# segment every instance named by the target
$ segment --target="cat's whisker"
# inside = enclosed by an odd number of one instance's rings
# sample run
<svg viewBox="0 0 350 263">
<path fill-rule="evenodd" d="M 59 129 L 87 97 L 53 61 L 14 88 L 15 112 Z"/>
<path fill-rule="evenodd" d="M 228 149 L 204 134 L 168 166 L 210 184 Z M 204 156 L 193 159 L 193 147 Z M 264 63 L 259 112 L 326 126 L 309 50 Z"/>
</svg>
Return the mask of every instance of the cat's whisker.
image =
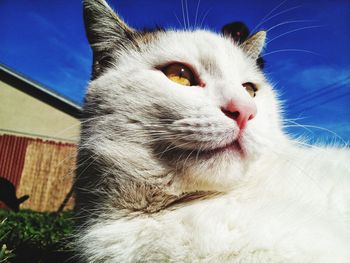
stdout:
<svg viewBox="0 0 350 263">
<path fill-rule="evenodd" d="M 346 96 L 350 95 L 350 91 L 345 90 L 345 93 L 343 93 L 339 94 L 339 93 L 334 96 L 330 96 L 326 98 L 326 99 L 322 101 L 318 101 L 317 104 L 311 105 L 308 106 L 301 109 L 300 109 L 298 113 L 300 114 L 311 109 L 315 109 L 313 108 L 318 107 L 321 105 L 325 105 L 323 104 L 329 103 L 335 100 L 346 97 Z"/>
<path fill-rule="evenodd" d="M 178 172 L 179 170 L 178 165 L 180 164 L 179 160 L 180 161 L 185 153 L 185 151 L 183 151 L 179 156 L 177 159 L 176 163 L 175 170 L 176 171 Z"/>
<path fill-rule="evenodd" d="M 311 144 L 303 141 L 300 139 L 296 140 L 293 142 L 299 145 L 305 146 L 305 147 L 318 149 L 319 147 L 316 145 Z"/>
<path fill-rule="evenodd" d="M 321 183 L 317 181 L 314 177 L 310 176 L 305 170 L 305 167 L 302 167 L 295 162 L 295 161 L 299 160 L 300 156 L 297 155 L 292 159 L 292 156 L 289 154 L 287 154 L 283 151 L 277 151 L 273 150 L 272 153 L 276 154 L 276 158 L 280 159 L 280 155 L 281 156 L 285 155 L 287 158 L 285 161 L 287 164 L 296 169 L 300 172 L 300 176 L 309 180 L 309 182 L 316 186 L 326 197 L 327 193 L 326 188 L 322 187 Z M 305 183 L 303 180 L 299 180 L 298 177 L 293 177 L 289 179 L 293 180 L 296 184 L 296 185 L 300 184 Z M 272 169 L 267 166 L 266 166 L 267 171 Z M 293 161 L 292 163 L 291 158 Z"/>
<path fill-rule="evenodd" d="M 193 149 L 193 150 L 189 152 L 187 157 L 186 158 L 182 167 L 182 172 L 184 175 L 186 167 L 186 163 L 191 155 L 193 155 L 191 154 L 197 150 L 195 149 Z"/>
<path fill-rule="evenodd" d="M 190 28 L 190 24 L 189 15 L 188 4 L 187 0 L 183 0 L 185 1 L 185 6 L 187 21 L 187 25 L 189 31 Z"/>
<path fill-rule="evenodd" d="M 80 120 L 79 122 L 72 125 L 68 126 L 65 128 L 55 133 L 52 137 L 58 137 L 68 131 L 79 126 L 84 123 L 90 121 L 90 119 L 86 120 Z M 68 137 L 70 138 L 68 139 L 77 141 L 79 138 L 79 134 L 77 137 L 73 135 Z M 94 118 L 92 119 L 94 119 L 98 118 L 96 117 Z M 97 117 L 99 118 L 102 116 Z"/>
<path fill-rule="evenodd" d="M 169 145 L 165 148 L 167 149 L 165 149 L 160 153 L 156 155 L 159 156 L 159 159 L 162 159 L 164 154 L 174 149 L 175 147 L 176 149 L 176 145 L 172 144 L 174 143 L 169 143 Z"/>
<path fill-rule="evenodd" d="M 184 26 L 184 30 L 187 30 L 187 26 L 185 16 L 184 4 L 183 1 L 185 0 L 181 0 L 182 15 L 183 17 Z"/>
<path fill-rule="evenodd" d="M 73 157 L 76 157 L 77 154 L 74 150 L 74 152 L 70 154 L 65 158 L 58 163 L 59 164 L 54 165 L 54 169 L 57 169 L 61 167 L 62 165 L 66 165 L 66 163 L 67 161 L 73 159 L 71 158 L 77 159 Z M 75 168 L 71 167 L 72 171 L 69 172 L 69 174 L 64 176 L 64 177 L 69 175 L 70 177 L 74 172 Z"/>
<path fill-rule="evenodd" d="M 301 106 L 304 106 L 305 102 L 319 98 L 329 94 L 331 92 L 333 93 L 341 90 L 342 87 L 346 87 L 346 85 L 350 84 L 350 77 L 346 77 L 346 78 L 337 81 L 331 84 L 313 91 L 301 97 L 294 99 L 293 98 L 293 102 L 289 103 L 288 107 L 291 108 L 297 108 Z"/>
<path fill-rule="evenodd" d="M 76 126 L 80 126 L 80 122 L 77 123 L 72 125 L 71 125 L 61 130 L 53 135 L 53 137 L 57 137 L 72 129 L 78 127 Z"/>
<path fill-rule="evenodd" d="M 340 140 L 343 144 L 343 145 L 347 145 L 347 143 L 340 135 L 333 131 L 323 127 L 312 125 L 302 125 L 295 122 L 294 121 L 295 125 L 287 125 L 283 127 L 299 127 L 303 128 L 312 133 L 314 133 L 313 131 L 308 128 L 311 128 L 326 131 L 330 133 Z"/>
<path fill-rule="evenodd" d="M 62 160 L 54 166 L 54 169 L 58 169 L 63 165 L 65 165 L 67 161 L 73 158 L 76 159 L 77 153 L 75 150 L 74 152 L 70 153 L 67 157 Z M 77 168 L 81 165 L 83 165 L 83 163 L 81 164 L 76 164 L 74 168 L 72 167 L 68 173 L 63 177 L 71 176 L 73 175 Z M 81 143 L 80 148 L 84 146 Z M 88 145 L 89 145 L 89 143 L 85 143 Z M 103 137 L 102 134 L 101 137 Z"/>
<path fill-rule="evenodd" d="M 174 15 L 177 20 L 177 22 L 178 22 L 180 27 L 182 28 L 185 26 L 183 26 L 175 12 L 173 12 Z"/>
<path fill-rule="evenodd" d="M 191 144 L 191 142 L 186 142 L 179 144 L 174 144 L 177 142 L 182 141 L 192 135 L 187 135 L 189 136 L 181 136 L 176 138 L 172 138 L 173 140 L 173 142 L 169 144 L 165 150 L 161 153 L 160 157 L 162 157 L 164 153 L 169 152 L 172 150 L 177 149 L 183 150 L 182 147 Z"/>
<path fill-rule="evenodd" d="M 295 128 L 295 126 L 303 128 L 312 133 L 315 133 L 313 131 L 309 129 L 305 126 L 298 123 L 294 121 L 290 121 L 292 120 L 288 121 L 289 122 L 295 124 L 293 125 L 284 125 L 284 127 L 289 127 L 294 126 Z"/>
<path fill-rule="evenodd" d="M 197 151 L 195 161 L 198 162 L 199 154 L 202 150 L 203 146 L 203 143 L 200 143 L 199 149 Z"/>
<path fill-rule="evenodd" d="M 290 155 L 288 155 L 289 160 L 287 161 L 290 166 L 296 168 L 300 172 L 303 177 L 308 178 L 311 183 L 315 185 L 316 185 L 326 196 L 327 192 L 322 186 L 319 181 L 318 181 L 313 177 L 308 174 L 305 169 L 306 168 L 299 165 L 297 165 L 295 161 L 296 161 L 301 157 L 297 154 L 296 153 L 294 157 L 293 157 Z M 286 154 L 281 151 L 277 151 L 279 152 L 276 152 L 276 156 L 280 156 L 284 154 L 284 155 Z M 303 182 L 297 178 L 294 178 L 296 183 L 297 182 L 299 181 L 301 183 Z M 320 148 L 316 146 L 314 144 L 312 148 L 317 149 L 319 149 Z M 305 146 L 308 144 L 304 144 Z M 290 161 L 292 160 L 293 162 Z"/>
<path fill-rule="evenodd" d="M 282 11 L 270 17 L 262 22 L 259 26 L 260 26 L 265 23 L 269 21 L 274 18 L 286 13 L 302 7 L 304 5 L 297 5 L 299 6 L 295 6 Z M 254 31 L 259 27 L 255 27 L 253 31 L 252 29 L 252 32 L 256 32 Z"/>
<path fill-rule="evenodd" d="M 170 138 L 170 139 L 168 138 L 169 141 L 172 141 L 162 152 L 158 154 L 159 158 L 161 159 L 165 153 L 169 152 L 174 149 L 178 148 L 182 146 L 182 144 L 179 146 L 174 143 L 179 142 L 177 141 L 181 140 L 181 137 L 176 137 L 178 138 Z"/>
<path fill-rule="evenodd" d="M 76 166 L 76 171 L 82 166 L 86 164 L 86 163 L 92 159 L 93 159 L 84 169 L 75 175 L 75 178 L 78 178 L 98 159 L 98 155 L 96 153 L 92 153 L 89 157 L 85 159 L 81 162 L 81 161 L 78 162 Z"/>
<path fill-rule="evenodd" d="M 282 22 L 267 29 L 265 31 L 268 33 L 275 29 L 284 25 L 298 23 L 314 22 L 316 21 L 314 20 L 291 20 L 283 22 Z"/>
<path fill-rule="evenodd" d="M 255 32 L 256 29 L 264 23 L 266 18 L 281 6 L 288 0 L 284 0 L 276 6 L 265 15 L 260 21 L 253 29 L 252 32 Z"/>
<path fill-rule="evenodd" d="M 295 121 L 307 119 L 307 117 L 300 117 L 296 118 L 288 118 L 290 119 L 285 118 L 284 121 L 285 122 L 291 121 Z"/>
<path fill-rule="evenodd" d="M 197 28 L 198 27 L 197 23 L 199 8 L 201 0 L 198 0 L 196 9 L 195 18 L 194 27 Z"/>
<path fill-rule="evenodd" d="M 317 56 L 321 56 L 321 54 L 311 51 L 303 49 L 280 49 L 278 50 L 277 50 L 265 53 L 264 54 L 263 56 L 265 57 L 276 53 L 287 52 L 302 52 L 312 54 Z"/>
<path fill-rule="evenodd" d="M 81 168 L 79 167 L 85 165 L 88 161 L 94 158 L 97 158 L 97 154 L 92 154 L 92 155 L 85 159 L 81 162 L 78 163 L 76 167 L 76 169 Z M 80 173 L 82 173 L 87 169 L 85 169 Z M 75 176 L 78 177 L 78 175 Z"/>
<path fill-rule="evenodd" d="M 203 26 L 203 24 L 206 18 L 212 9 L 213 8 L 211 8 L 207 10 L 204 14 L 201 20 L 201 22 L 199 28 L 202 28 Z"/>
<path fill-rule="evenodd" d="M 288 31 L 277 36 L 266 42 L 267 45 L 275 40 L 276 40 L 286 35 L 296 32 L 308 29 L 311 29 L 325 27 L 323 26 L 316 25 L 314 26 L 308 26 L 295 29 Z"/>
</svg>

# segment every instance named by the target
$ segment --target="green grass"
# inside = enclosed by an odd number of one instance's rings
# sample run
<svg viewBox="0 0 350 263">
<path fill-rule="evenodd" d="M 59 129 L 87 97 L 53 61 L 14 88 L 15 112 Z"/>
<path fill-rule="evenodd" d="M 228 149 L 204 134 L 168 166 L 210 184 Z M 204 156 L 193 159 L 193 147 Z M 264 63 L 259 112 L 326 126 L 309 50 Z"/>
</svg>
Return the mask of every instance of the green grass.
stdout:
<svg viewBox="0 0 350 263">
<path fill-rule="evenodd" d="M 7 262 L 24 262 L 28 263 L 33 262 L 64 262 L 70 259 L 73 255 L 73 247 L 71 241 L 70 242 L 74 224 L 71 212 L 66 212 L 59 215 L 48 213 L 41 213 L 25 210 L 21 211 L 17 213 L 0 209 L 0 263 Z"/>
</svg>

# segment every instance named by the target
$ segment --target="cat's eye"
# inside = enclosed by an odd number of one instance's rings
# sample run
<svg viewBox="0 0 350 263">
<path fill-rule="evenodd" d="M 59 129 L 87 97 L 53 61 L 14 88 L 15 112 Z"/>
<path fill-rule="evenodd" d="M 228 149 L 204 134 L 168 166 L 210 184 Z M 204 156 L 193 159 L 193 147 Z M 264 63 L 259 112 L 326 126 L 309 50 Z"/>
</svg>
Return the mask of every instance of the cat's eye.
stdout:
<svg viewBox="0 0 350 263">
<path fill-rule="evenodd" d="M 257 90 L 258 90 L 255 84 L 254 84 L 250 82 L 245 82 L 247 83 L 242 84 L 243 86 L 249 94 L 251 97 L 255 97 L 256 95 Z"/>
<path fill-rule="evenodd" d="M 197 85 L 197 82 L 194 74 L 192 70 L 187 66 L 183 64 L 179 63 L 173 63 L 168 65 L 161 69 L 164 74 L 172 81 L 185 86 L 193 86 Z"/>
</svg>

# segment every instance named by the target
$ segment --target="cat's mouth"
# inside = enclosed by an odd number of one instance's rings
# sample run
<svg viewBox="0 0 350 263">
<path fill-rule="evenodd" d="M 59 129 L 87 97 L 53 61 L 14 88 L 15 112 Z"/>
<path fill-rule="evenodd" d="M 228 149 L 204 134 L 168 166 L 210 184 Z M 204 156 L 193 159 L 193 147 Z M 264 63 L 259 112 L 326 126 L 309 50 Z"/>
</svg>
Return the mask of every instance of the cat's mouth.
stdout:
<svg viewBox="0 0 350 263">
<path fill-rule="evenodd" d="M 209 158 L 223 154 L 233 154 L 237 155 L 237 153 L 240 157 L 244 157 L 245 156 L 245 152 L 239 139 L 237 139 L 232 142 L 224 146 L 211 149 L 202 150 L 198 150 L 195 152 L 196 156 L 200 156 L 205 158 Z"/>
<path fill-rule="evenodd" d="M 177 147 L 172 147 L 168 145 L 163 148 L 157 149 L 157 154 L 158 152 L 163 159 L 167 157 L 172 160 L 179 156 L 176 160 L 182 159 L 182 158 L 186 160 L 193 159 L 197 160 L 201 159 L 207 160 L 218 157 L 224 157 L 230 158 L 230 157 L 242 159 L 246 157 L 247 153 L 246 149 L 244 146 L 244 141 L 240 134 L 225 144 L 218 145 L 214 142 L 206 142 L 207 146 L 200 142 L 196 142 L 191 145 L 192 147 L 185 148 Z"/>
<path fill-rule="evenodd" d="M 238 153 L 241 155 L 245 154 L 241 145 L 241 143 L 238 139 L 222 147 L 220 147 L 208 150 L 203 151 L 203 153 L 211 155 L 215 155 L 225 153 L 230 153 L 230 152 L 234 153 Z"/>
</svg>

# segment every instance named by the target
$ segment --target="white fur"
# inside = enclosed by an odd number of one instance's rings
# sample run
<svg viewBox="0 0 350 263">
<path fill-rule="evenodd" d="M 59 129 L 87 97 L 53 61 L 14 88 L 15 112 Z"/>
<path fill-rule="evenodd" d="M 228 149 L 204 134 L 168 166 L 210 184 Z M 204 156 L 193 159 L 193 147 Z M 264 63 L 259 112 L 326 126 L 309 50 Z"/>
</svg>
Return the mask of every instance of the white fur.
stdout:
<svg viewBox="0 0 350 263">
<path fill-rule="evenodd" d="M 336 176 L 330 167 L 336 167 L 339 173 L 349 174 L 348 153 L 337 151 L 330 154 L 325 150 L 297 150 L 291 155 L 285 154 L 277 155 L 273 153 L 260 160 L 248 172 L 244 181 L 227 194 L 208 200 L 193 203 L 172 211 L 167 210 L 160 213 L 98 223 L 87 229 L 84 238 L 84 244 L 89 260 L 93 261 L 108 256 L 112 262 L 234 262 L 350 262 L 350 216 L 349 209 L 350 199 L 349 176 Z M 333 154 L 337 154 L 336 160 Z"/>
<path fill-rule="evenodd" d="M 118 59 L 114 66 L 90 84 L 87 96 L 86 111 L 96 112 L 83 129 L 80 153 L 89 150 L 100 163 L 98 174 L 89 174 L 86 178 L 103 182 L 107 179 L 108 191 L 96 184 L 80 186 L 92 192 L 108 192 L 90 212 L 87 220 L 78 232 L 78 247 L 83 259 L 88 262 L 300 262 L 307 263 L 350 262 L 350 155 L 348 149 L 329 149 L 314 147 L 303 147 L 283 134 L 278 102 L 275 93 L 262 74 L 255 66 L 255 62 L 230 40 L 206 31 L 184 32 L 168 31 L 159 35 L 155 40 L 141 46 L 140 50 L 118 51 Z M 227 100 L 232 98 L 243 103 L 255 103 L 258 110 L 256 117 L 249 121 L 243 135 L 242 144 L 246 153 L 244 158 L 233 152 L 223 152 L 207 160 L 177 157 L 179 162 L 175 165 L 154 154 L 153 143 L 171 141 L 174 146 L 183 150 L 199 147 L 210 149 L 224 146 L 237 136 L 239 127 L 221 112 L 220 108 Z M 185 87 L 170 81 L 157 67 L 171 61 L 177 61 L 192 65 L 206 83 L 205 87 Z M 149 185 L 159 193 L 159 200 L 165 195 L 174 196 L 201 191 L 215 192 L 215 195 L 162 207 L 159 211 L 147 212 L 143 207 L 152 206 L 158 196 L 151 195 L 152 199 L 148 199 Z M 180 117 L 165 124 L 155 117 L 155 105 Z M 260 88 L 255 98 L 251 98 L 241 84 L 246 82 L 256 83 Z M 128 209 L 138 201 L 140 209 Z M 85 201 L 80 198 L 77 203 L 83 207 Z M 83 163 L 84 173 L 90 166 Z"/>
</svg>

